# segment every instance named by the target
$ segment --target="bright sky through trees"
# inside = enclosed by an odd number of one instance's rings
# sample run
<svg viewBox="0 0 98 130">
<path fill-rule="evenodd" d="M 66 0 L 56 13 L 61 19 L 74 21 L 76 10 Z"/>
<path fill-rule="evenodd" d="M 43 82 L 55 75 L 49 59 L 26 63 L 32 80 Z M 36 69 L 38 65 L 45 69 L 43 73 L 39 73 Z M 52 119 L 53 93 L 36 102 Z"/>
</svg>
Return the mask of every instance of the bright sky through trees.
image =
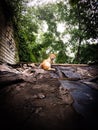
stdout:
<svg viewBox="0 0 98 130">
<path fill-rule="evenodd" d="M 63 1 L 64 3 L 68 1 L 66 0 L 29 0 L 28 6 L 30 7 L 33 6 L 42 6 L 47 4 L 51 4 L 58 3 L 62 1 Z M 62 22 L 58 22 L 57 25 L 57 32 L 62 33 L 60 34 L 64 33 L 65 29 L 66 31 L 66 25 L 67 27 L 66 23 Z M 41 28 L 40 32 L 42 29 L 43 32 L 47 32 L 48 28 L 48 26 L 46 22 L 47 21 L 43 21 L 43 23 L 41 24 Z M 61 38 L 64 43 L 68 42 L 70 38 L 70 34 L 66 34 L 63 36 L 61 36 Z M 67 52 L 66 52 L 69 56 L 74 57 L 74 55 L 72 52 L 71 54 L 70 47 L 67 47 Z M 39 37 L 41 36 L 39 35 L 38 35 Z"/>
<path fill-rule="evenodd" d="M 65 0 L 29 0 L 30 2 L 29 1 L 28 6 L 36 6 L 45 4 L 58 2 L 63 1 Z"/>
</svg>

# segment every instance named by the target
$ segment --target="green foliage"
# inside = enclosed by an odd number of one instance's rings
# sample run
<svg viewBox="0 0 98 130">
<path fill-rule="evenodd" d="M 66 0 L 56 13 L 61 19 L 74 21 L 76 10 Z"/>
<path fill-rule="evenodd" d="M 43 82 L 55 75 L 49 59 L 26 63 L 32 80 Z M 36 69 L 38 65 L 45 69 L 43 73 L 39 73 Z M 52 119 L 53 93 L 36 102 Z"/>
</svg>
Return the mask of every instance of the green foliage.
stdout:
<svg viewBox="0 0 98 130">
<path fill-rule="evenodd" d="M 97 60 L 98 57 L 92 53 L 92 52 L 97 49 L 92 45 L 87 44 L 87 40 L 91 38 L 96 39 L 98 34 L 97 31 L 97 25 L 96 18 L 95 13 L 96 15 L 96 10 L 94 11 L 92 7 L 96 7 L 96 0 L 92 1 L 93 6 L 90 5 L 92 4 L 88 1 L 83 2 L 79 0 L 70 0 L 71 6 L 67 3 L 68 4 L 64 4 L 64 2 L 60 2 L 55 4 L 48 4 L 43 6 L 33 7 L 26 7 L 19 16 L 19 20 L 17 22 L 17 27 L 15 24 L 16 28 L 19 45 L 19 51 L 20 61 L 33 62 L 40 62 L 43 60 L 42 59 L 46 58 L 49 53 L 57 53 L 57 57 L 56 62 L 59 63 L 87 63 L 88 61 L 92 61 Z M 58 24 L 64 24 L 61 31 L 58 31 Z M 74 53 L 75 57 L 70 55 L 70 53 Z M 70 36 L 69 40 L 68 38 L 67 40 L 66 35 Z M 79 59 L 78 61 L 76 57 L 80 58 Z M 69 49 L 70 47 L 70 52 L 68 51 Z M 92 47 L 93 51 L 91 49 Z"/>
<path fill-rule="evenodd" d="M 17 21 L 19 18 L 21 11 L 23 8 L 22 3 L 26 0 L 11 0 L 13 1 L 9 0 L 1 0 L 0 4 L 2 5 L 3 11 L 6 17 L 7 21 L 11 21 L 9 20 L 13 21 L 13 23 Z"/>
<path fill-rule="evenodd" d="M 97 14 L 98 8 L 98 1 L 96 0 L 88 0 L 90 1 L 86 0 L 69 0 L 70 4 L 72 5 L 72 9 L 76 8 L 77 10 L 77 14 L 78 14 L 77 16 L 79 20 L 79 23 L 81 27 L 81 31 L 82 29 L 84 34 L 85 32 L 86 38 L 97 38 L 98 36 L 98 26 L 97 28 L 98 22 L 97 18 L 98 16 L 98 12 Z"/>
<path fill-rule="evenodd" d="M 56 62 L 59 63 L 66 63 L 67 62 L 68 64 L 68 58 L 69 58 L 66 54 L 64 50 L 63 50 L 59 51 L 59 52 L 57 56 Z"/>
<path fill-rule="evenodd" d="M 96 62 L 94 61 L 98 62 L 98 44 L 94 44 L 90 45 L 90 44 L 85 45 L 87 46 L 82 46 L 81 49 L 81 59 L 80 63 L 85 63 Z"/>
</svg>

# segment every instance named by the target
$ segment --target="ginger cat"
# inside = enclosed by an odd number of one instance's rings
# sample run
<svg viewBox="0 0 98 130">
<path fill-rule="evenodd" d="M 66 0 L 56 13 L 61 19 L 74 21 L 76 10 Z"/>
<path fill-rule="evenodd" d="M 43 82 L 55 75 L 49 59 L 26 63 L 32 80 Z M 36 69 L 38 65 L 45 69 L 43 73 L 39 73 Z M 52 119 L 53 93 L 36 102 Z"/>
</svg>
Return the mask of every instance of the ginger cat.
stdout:
<svg viewBox="0 0 98 130">
<path fill-rule="evenodd" d="M 43 61 L 40 65 L 41 68 L 45 70 L 56 70 L 53 68 L 51 68 L 51 64 L 53 64 L 54 60 L 56 57 L 56 55 L 54 54 L 50 54 L 48 58 Z"/>
</svg>

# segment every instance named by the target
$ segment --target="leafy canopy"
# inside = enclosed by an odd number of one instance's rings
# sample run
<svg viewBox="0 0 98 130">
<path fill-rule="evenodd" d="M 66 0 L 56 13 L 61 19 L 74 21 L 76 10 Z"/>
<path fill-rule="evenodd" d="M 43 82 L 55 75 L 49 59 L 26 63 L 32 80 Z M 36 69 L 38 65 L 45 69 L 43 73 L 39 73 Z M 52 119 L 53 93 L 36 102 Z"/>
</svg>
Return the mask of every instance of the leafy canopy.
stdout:
<svg viewBox="0 0 98 130">
<path fill-rule="evenodd" d="M 20 61 L 33 62 L 39 62 L 44 58 L 46 58 L 49 53 L 57 53 L 57 58 L 56 62 L 61 63 L 86 63 L 98 60 L 97 51 L 98 53 L 98 26 L 97 28 L 98 22 L 98 4 L 97 0 L 72 0 L 62 1 L 62 0 L 56 3 L 43 5 L 39 6 L 34 6 L 30 7 L 26 6 L 26 1 L 20 0 L 12 0 L 14 1 L 7 0 L 3 0 L 7 3 L 6 8 L 10 9 L 10 13 L 11 19 L 13 16 L 13 20 L 15 31 L 15 32 L 19 47 L 18 46 Z"/>
</svg>

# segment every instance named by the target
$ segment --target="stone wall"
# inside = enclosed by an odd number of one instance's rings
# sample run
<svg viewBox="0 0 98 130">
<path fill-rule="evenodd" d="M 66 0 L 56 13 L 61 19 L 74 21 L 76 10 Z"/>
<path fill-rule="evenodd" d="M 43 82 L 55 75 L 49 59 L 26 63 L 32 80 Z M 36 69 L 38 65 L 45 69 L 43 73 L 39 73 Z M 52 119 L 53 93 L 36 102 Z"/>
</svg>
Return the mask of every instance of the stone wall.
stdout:
<svg viewBox="0 0 98 130">
<path fill-rule="evenodd" d="M 13 27 L 11 21 L 10 22 L 6 20 L 6 18 L 3 12 L 3 10 L 1 6 L 0 9 L 0 61 L 2 62 L 11 63 L 9 64 L 14 64 L 16 63 L 18 58 L 16 44 L 14 38 L 14 32 Z"/>
</svg>

